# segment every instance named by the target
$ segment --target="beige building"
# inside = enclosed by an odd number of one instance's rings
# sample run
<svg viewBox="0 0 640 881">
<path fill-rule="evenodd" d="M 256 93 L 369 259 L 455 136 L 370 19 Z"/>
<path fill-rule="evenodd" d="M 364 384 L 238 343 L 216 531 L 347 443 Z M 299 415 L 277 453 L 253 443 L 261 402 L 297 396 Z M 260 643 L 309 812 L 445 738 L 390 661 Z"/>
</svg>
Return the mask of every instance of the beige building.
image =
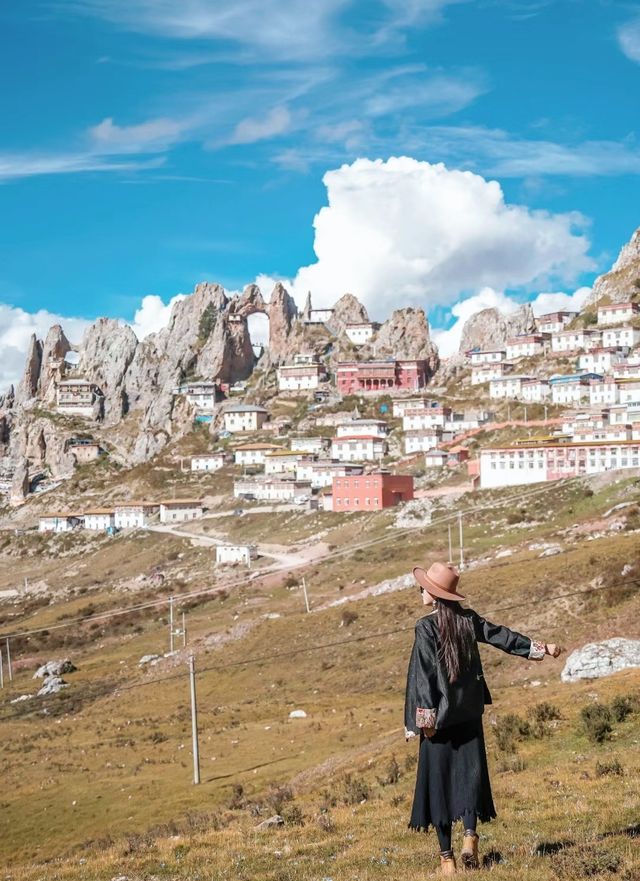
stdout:
<svg viewBox="0 0 640 881">
<path fill-rule="evenodd" d="M 174 499 L 164 501 L 160 503 L 160 523 L 168 523 L 185 522 L 203 517 L 204 509 L 202 500 L 189 499 Z"/>
<path fill-rule="evenodd" d="M 78 439 L 70 441 L 67 446 L 68 451 L 74 456 L 75 461 L 77 465 L 88 464 L 96 460 L 100 457 L 101 451 L 100 443 L 90 440 L 86 440 Z"/>
<path fill-rule="evenodd" d="M 260 406 L 247 404 L 238 404 L 227 407 L 224 412 L 224 425 L 226 430 L 232 433 L 249 432 L 259 430 L 267 420 L 268 416 L 268 411 L 264 408 Z"/>
<path fill-rule="evenodd" d="M 125 503 L 117 504 L 114 508 L 114 521 L 115 527 L 119 529 L 136 528 L 143 528 L 149 525 L 151 517 L 159 512 L 159 504 L 154 502 L 140 501 L 129 501 Z"/>
<path fill-rule="evenodd" d="M 257 559 L 258 555 L 257 547 L 254 545 L 218 545 L 216 548 L 216 564 L 243 564 L 249 568 L 253 560 Z"/>
<path fill-rule="evenodd" d="M 80 416 L 90 418 L 94 416 L 94 405 L 98 398 L 99 391 L 96 385 L 83 379 L 73 379 L 60 381 L 56 387 L 56 411 L 62 415 Z"/>
<path fill-rule="evenodd" d="M 221 451 L 192 457 L 191 462 L 191 472 L 210 472 L 219 470 L 225 465 L 225 453 Z"/>
</svg>

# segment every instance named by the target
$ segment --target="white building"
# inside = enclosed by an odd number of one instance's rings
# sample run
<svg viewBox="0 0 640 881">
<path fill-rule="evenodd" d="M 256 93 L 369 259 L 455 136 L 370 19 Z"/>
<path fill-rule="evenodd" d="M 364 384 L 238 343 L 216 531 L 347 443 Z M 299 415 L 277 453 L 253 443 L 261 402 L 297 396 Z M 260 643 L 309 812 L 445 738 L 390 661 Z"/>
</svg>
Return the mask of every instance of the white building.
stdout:
<svg viewBox="0 0 640 881">
<path fill-rule="evenodd" d="M 532 377 L 523 375 L 509 375 L 490 381 L 489 396 L 492 399 L 519 399 L 522 395 L 522 386 L 523 382 L 531 381 Z"/>
<path fill-rule="evenodd" d="M 404 413 L 402 419 L 402 426 L 404 431 L 418 430 L 432 428 L 444 428 L 445 423 L 451 419 L 452 413 L 451 407 L 437 406 L 422 410 L 409 410 Z"/>
<path fill-rule="evenodd" d="M 404 398 L 394 399 L 392 405 L 392 413 L 394 417 L 399 418 L 403 417 L 408 411 L 422 411 L 429 408 L 434 403 L 424 397 L 412 397 L 410 398 Z"/>
<path fill-rule="evenodd" d="M 224 412 L 224 425 L 226 430 L 233 433 L 257 431 L 263 426 L 266 421 L 268 416 L 268 412 L 264 407 L 248 404 L 236 404 L 226 408 Z"/>
<path fill-rule="evenodd" d="M 99 391 L 96 385 L 83 379 L 72 379 L 59 382 L 56 386 L 56 411 L 62 415 L 73 415 L 91 418 L 94 414 L 94 406 L 99 396 Z"/>
<path fill-rule="evenodd" d="M 138 528 L 143 528 L 149 525 L 150 520 L 153 515 L 159 511 L 159 504 L 151 502 L 141 501 L 130 501 L 125 503 L 117 504 L 114 509 L 114 524 L 117 529 Z"/>
<path fill-rule="evenodd" d="M 619 395 L 620 403 L 627 405 L 640 403 L 640 380 L 632 379 L 626 379 L 618 381 L 619 389 Z"/>
<path fill-rule="evenodd" d="M 599 380 L 592 380 L 589 385 L 589 400 L 591 406 L 615 405 L 619 403 L 619 387 L 616 381 L 610 377 L 604 377 Z"/>
<path fill-rule="evenodd" d="M 379 328 L 379 325 L 373 322 L 362 322 L 358 323 L 350 323 L 345 326 L 345 333 L 348 339 L 355 345 L 363 345 L 370 341 Z"/>
<path fill-rule="evenodd" d="M 164 501 L 160 503 L 160 523 L 168 523 L 185 522 L 203 517 L 204 509 L 202 500 L 186 499 L 173 499 Z"/>
<path fill-rule="evenodd" d="M 599 428 L 588 425 L 584 425 L 575 429 L 572 436 L 573 443 L 613 442 L 632 440 L 632 435 L 631 426 L 627 425 L 612 425 Z"/>
<path fill-rule="evenodd" d="M 404 442 L 405 454 L 408 455 L 421 452 L 425 452 L 436 448 L 440 442 L 443 433 L 437 429 L 418 429 L 405 432 Z"/>
<path fill-rule="evenodd" d="M 292 437 L 290 440 L 290 446 L 292 451 L 297 451 L 315 455 L 320 455 L 328 449 L 330 442 L 328 438 L 317 436 L 309 436 L 305 437 Z"/>
<path fill-rule="evenodd" d="M 299 480 L 309 480 L 313 489 L 319 489 L 327 487 L 332 487 L 334 477 L 356 476 L 363 473 L 363 467 L 360 465 L 336 462 L 331 460 L 319 460 L 314 463 L 299 463 L 299 471 L 295 477 Z"/>
<path fill-rule="evenodd" d="M 587 352 L 580 355 L 578 359 L 578 369 L 603 374 L 612 370 L 613 366 L 621 361 L 623 356 L 614 349 L 601 347 Z"/>
<path fill-rule="evenodd" d="M 603 330 L 602 335 L 602 343 L 604 348 L 632 349 L 640 344 L 640 328 L 629 326 L 622 326 L 624 327 L 608 328 Z"/>
<path fill-rule="evenodd" d="M 93 531 L 105 531 L 115 527 L 115 513 L 113 509 L 93 509 L 85 512 L 82 517 L 84 528 Z"/>
<path fill-rule="evenodd" d="M 382 420 L 368 419 L 358 419 L 339 424 L 336 428 L 336 434 L 337 438 L 349 436 L 374 436 L 380 438 L 385 438 L 388 432 L 388 426 L 386 422 Z"/>
<path fill-rule="evenodd" d="M 173 396 L 183 396 L 198 412 L 210 414 L 214 412 L 216 401 L 220 395 L 219 389 L 216 383 L 212 382 L 198 381 L 199 382 L 185 383 L 181 385 L 173 391 Z"/>
<path fill-rule="evenodd" d="M 636 355 L 635 356 L 626 358 L 613 366 L 613 376 L 616 378 L 640 378 L 640 357 Z"/>
<path fill-rule="evenodd" d="M 279 502 L 290 501 L 311 495 L 311 483 L 305 483 L 294 480 L 255 477 L 253 478 L 240 478 L 234 482 L 234 497 L 239 498 L 251 497 L 258 501 L 274 501 Z"/>
<path fill-rule="evenodd" d="M 601 345 L 602 336 L 600 332 L 581 329 L 567 330 L 552 334 L 551 341 L 551 348 L 553 353 L 572 353 L 597 347 Z"/>
<path fill-rule="evenodd" d="M 382 459 L 385 455 L 387 446 L 385 439 L 378 436 L 350 435 L 333 438 L 331 444 L 331 457 L 341 462 L 350 461 L 358 462 L 365 461 L 374 461 Z"/>
<path fill-rule="evenodd" d="M 326 376 L 324 366 L 317 362 L 310 363 L 297 363 L 279 366 L 277 374 L 279 391 L 287 391 L 291 392 L 308 391 L 317 389 L 320 383 Z"/>
<path fill-rule="evenodd" d="M 487 350 L 472 350 L 467 353 L 472 366 L 486 365 L 499 363 L 505 359 L 506 353 L 504 349 L 489 349 Z"/>
<path fill-rule="evenodd" d="M 220 545 L 216 546 L 216 564 L 235 564 L 240 563 L 248 567 L 250 567 L 252 561 L 258 558 L 257 546 L 253 545 L 227 545 Z"/>
<path fill-rule="evenodd" d="M 597 321 L 598 325 L 607 325 L 624 323 L 629 321 L 636 316 L 640 314 L 640 303 L 627 302 L 626 303 L 612 304 L 599 306 L 597 312 Z"/>
<path fill-rule="evenodd" d="M 207 472 L 216 471 L 222 468 L 225 463 L 225 453 L 223 451 L 191 457 L 191 472 Z"/>
<path fill-rule="evenodd" d="M 548 339 L 547 334 L 522 334 L 506 341 L 506 356 L 507 360 L 538 356 L 544 353 L 546 340 Z"/>
<path fill-rule="evenodd" d="M 573 404 L 580 404 L 590 399 L 590 385 L 591 381 L 597 381 L 603 377 L 591 373 L 581 373 L 550 377 L 549 381 L 551 386 L 551 398 L 553 403 L 562 405 Z"/>
<path fill-rule="evenodd" d="M 571 311 L 558 311 L 540 316 L 536 321 L 539 331 L 547 333 L 557 333 L 563 331 L 567 324 L 574 320 L 579 313 Z"/>
<path fill-rule="evenodd" d="M 446 451 L 436 449 L 425 452 L 425 468 L 439 468 L 444 466 L 447 462 L 448 455 Z"/>
<path fill-rule="evenodd" d="M 234 460 L 236 464 L 243 466 L 264 465 L 265 457 L 267 453 L 282 449 L 276 445 L 265 442 L 256 442 L 237 446 L 234 450 Z"/>
<path fill-rule="evenodd" d="M 264 459 L 264 467 L 265 475 L 294 475 L 296 472 L 297 463 L 309 455 L 299 451 L 281 450 L 266 453 Z"/>
<path fill-rule="evenodd" d="M 305 320 L 305 323 L 324 323 L 331 320 L 334 310 L 329 308 L 330 309 L 311 309 L 310 311 L 309 318 Z"/>
<path fill-rule="evenodd" d="M 521 383 L 521 396 L 522 400 L 531 403 L 542 403 L 548 400 L 551 396 L 551 389 L 548 381 L 541 379 L 530 379 Z"/>
<path fill-rule="evenodd" d="M 486 383 L 492 380 L 501 378 L 509 373 L 513 368 L 513 364 L 502 361 L 500 362 L 483 364 L 479 366 L 473 366 L 471 373 L 471 384 L 476 385 Z"/>
<path fill-rule="evenodd" d="M 81 525 L 81 518 L 77 515 L 62 513 L 53 513 L 42 515 L 39 519 L 39 532 L 48 533 L 61 533 L 68 532 Z"/>
<path fill-rule="evenodd" d="M 583 444 L 562 442 L 557 444 L 523 446 L 482 450 L 480 454 L 480 484 L 482 488 L 491 488 L 535 483 L 640 466 L 640 441 L 622 441 L 615 443 L 604 442 Z"/>
</svg>

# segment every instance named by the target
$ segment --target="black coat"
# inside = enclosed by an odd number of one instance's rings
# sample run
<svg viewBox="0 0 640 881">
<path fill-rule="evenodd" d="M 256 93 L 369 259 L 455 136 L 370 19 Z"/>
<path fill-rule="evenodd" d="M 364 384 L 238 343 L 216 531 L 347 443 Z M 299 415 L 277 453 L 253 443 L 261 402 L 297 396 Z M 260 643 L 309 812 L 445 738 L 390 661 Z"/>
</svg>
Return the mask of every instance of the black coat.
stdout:
<svg viewBox="0 0 640 881">
<path fill-rule="evenodd" d="M 416 708 L 436 710 L 436 728 L 441 729 L 473 719 L 477 719 L 483 714 L 485 705 L 493 702 L 485 681 L 477 642 L 487 643 L 507 653 L 527 658 L 540 658 L 544 656 L 544 644 L 533 641 L 528 637 L 502 626 L 490 623 L 472 610 L 464 610 L 472 620 L 476 639 L 469 668 L 453 683 L 449 683 L 447 673 L 438 657 L 439 637 L 437 621 L 437 614 L 432 613 L 418 620 L 415 630 L 415 639 L 408 668 L 405 707 L 405 726 L 407 733 L 419 734 L 421 729 L 416 725 Z"/>
</svg>

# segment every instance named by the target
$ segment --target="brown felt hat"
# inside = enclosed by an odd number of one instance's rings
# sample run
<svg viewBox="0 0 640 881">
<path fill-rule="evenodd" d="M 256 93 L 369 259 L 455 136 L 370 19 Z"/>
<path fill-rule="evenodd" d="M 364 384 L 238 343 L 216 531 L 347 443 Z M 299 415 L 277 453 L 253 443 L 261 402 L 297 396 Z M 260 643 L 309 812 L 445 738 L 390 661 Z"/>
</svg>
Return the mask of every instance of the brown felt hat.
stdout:
<svg viewBox="0 0 640 881">
<path fill-rule="evenodd" d="M 436 598 L 455 601 L 465 599 L 464 595 L 460 594 L 456 590 L 460 577 L 458 570 L 453 565 L 436 562 L 427 570 L 421 567 L 413 568 L 413 574 L 418 584 Z"/>
</svg>

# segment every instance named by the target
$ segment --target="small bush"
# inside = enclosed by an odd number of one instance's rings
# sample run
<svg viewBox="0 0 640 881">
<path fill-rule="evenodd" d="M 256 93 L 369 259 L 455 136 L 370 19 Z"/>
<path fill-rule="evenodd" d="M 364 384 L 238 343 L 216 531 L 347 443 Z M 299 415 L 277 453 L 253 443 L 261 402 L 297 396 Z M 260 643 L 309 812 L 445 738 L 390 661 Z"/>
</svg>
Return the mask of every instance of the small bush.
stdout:
<svg viewBox="0 0 640 881">
<path fill-rule="evenodd" d="M 369 799 L 370 793 L 368 784 L 361 778 L 354 777 L 349 774 L 345 776 L 344 785 L 344 795 L 343 800 L 345 804 L 350 805 L 358 804 Z"/>
<path fill-rule="evenodd" d="M 611 776 L 623 776 L 624 771 L 622 766 L 619 761 L 615 760 L 608 762 L 597 762 L 596 767 L 596 777 Z"/>
<path fill-rule="evenodd" d="M 358 614 L 354 611 L 346 609 L 342 612 L 341 621 L 341 626 L 348 627 L 358 619 Z"/>
<path fill-rule="evenodd" d="M 292 789 L 287 785 L 280 786 L 273 786 L 267 795 L 266 802 L 273 811 L 274 813 L 283 815 L 284 805 L 293 800 L 294 796 Z"/>
<path fill-rule="evenodd" d="M 380 786 L 396 785 L 399 780 L 402 772 L 394 755 L 391 759 L 387 768 L 385 776 L 376 778 Z"/>
<path fill-rule="evenodd" d="M 640 701 L 637 695 L 626 695 L 615 697 L 610 706 L 611 712 L 613 717 L 616 722 L 622 722 L 630 715 L 636 712 L 640 709 Z"/>
<path fill-rule="evenodd" d="M 300 806 L 294 803 L 292 803 L 282 810 L 281 815 L 287 825 L 303 826 L 305 823 L 305 816 Z"/>
<path fill-rule="evenodd" d="M 593 847 L 569 848 L 551 857 L 551 867 L 558 878 L 570 881 L 596 876 L 606 873 L 616 873 L 621 863 L 621 857 L 611 849 L 599 845 Z"/>
<path fill-rule="evenodd" d="M 246 804 L 246 798 L 242 784 L 234 783 L 232 789 L 232 794 L 229 801 L 228 807 L 232 810 L 238 810 L 244 808 Z"/>
<path fill-rule="evenodd" d="M 518 773 L 524 771 L 526 768 L 526 764 L 522 756 L 517 756 L 504 757 L 497 763 L 496 768 L 497 773 Z"/>
<path fill-rule="evenodd" d="M 611 710 L 605 705 L 597 702 L 582 708 L 580 716 L 581 717 L 582 729 L 590 741 L 597 743 L 602 743 L 609 738 L 612 730 L 611 722 L 612 720 Z"/>
<path fill-rule="evenodd" d="M 508 714 L 496 719 L 493 728 L 495 738 L 498 749 L 503 752 L 512 753 L 516 751 L 518 741 L 531 736 L 531 724 L 516 714 Z"/>
<path fill-rule="evenodd" d="M 562 718 L 559 708 L 555 705 L 548 702 L 542 702 L 529 709 L 528 715 L 534 723 L 541 723 L 558 720 Z"/>
</svg>

